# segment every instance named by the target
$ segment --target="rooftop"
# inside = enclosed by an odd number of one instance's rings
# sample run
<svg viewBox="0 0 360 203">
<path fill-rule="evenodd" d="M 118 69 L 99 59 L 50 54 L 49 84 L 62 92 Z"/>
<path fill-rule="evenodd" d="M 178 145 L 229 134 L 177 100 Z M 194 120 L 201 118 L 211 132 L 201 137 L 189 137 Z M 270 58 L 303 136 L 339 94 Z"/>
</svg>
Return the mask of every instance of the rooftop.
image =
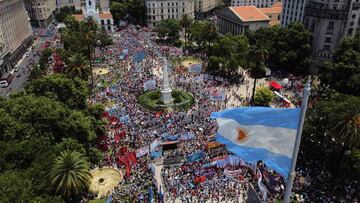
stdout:
<svg viewBox="0 0 360 203">
<path fill-rule="evenodd" d="M 231 11 L 239 17 L 243 22 L 260 21 L 268 21 L 271 19 L 260 10 L 254 6 L 236 6 L 234 7 L 229 7 Z"/>
<path fill-rule="evenodd" d="M 282 10 L 282 4 L 283 3 L 279 2 L 275 4 L 271 7 L 267 8 L 257 8 L 261 11 L 266 14 L 280 14 Z"/>
<path fill-rule="evenodd" d="M 76 20 L 81 21 L 85 19 L 85 16 L 82 14 L 74 14 L 71 16 L 74 16 Z"/>
<path fill-rule="evenodd" d="M 111 19 L 112 18 L 112 14 L 109 12 L 103 12 L 105 13 L 100 13 L 99 16 L 100 19 Z"/>
</svg>

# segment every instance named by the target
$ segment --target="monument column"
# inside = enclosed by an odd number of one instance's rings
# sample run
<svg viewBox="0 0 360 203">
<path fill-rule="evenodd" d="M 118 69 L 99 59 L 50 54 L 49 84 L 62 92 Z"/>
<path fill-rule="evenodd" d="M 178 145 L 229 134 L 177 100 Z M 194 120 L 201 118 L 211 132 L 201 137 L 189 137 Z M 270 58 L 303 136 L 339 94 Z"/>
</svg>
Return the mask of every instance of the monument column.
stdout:
<svg viewBox="0 0 360 203">
<path fill-rule="evenodd" d="M 171 96 L 172 89 L 170 88 L 168 74 L 168 66 L 166 65 L 164 65 L 163 70 L 163 86 L 161 91 L 162 95 L 162 99 L 165 104 L 170 104 L 172 99 L 172 94 Z"/>
</svg>

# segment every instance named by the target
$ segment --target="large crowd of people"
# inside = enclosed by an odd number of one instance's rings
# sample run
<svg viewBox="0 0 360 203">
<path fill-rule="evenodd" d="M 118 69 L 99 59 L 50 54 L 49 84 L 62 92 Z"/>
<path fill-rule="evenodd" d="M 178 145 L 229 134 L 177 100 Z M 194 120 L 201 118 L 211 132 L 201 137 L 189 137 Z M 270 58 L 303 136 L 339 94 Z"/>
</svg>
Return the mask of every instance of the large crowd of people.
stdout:
<svg viewBox="0 0 360 203">
<path fill-rule="evenodd" d="M 124 179 L 111 193 L 114 202 L 129 202 L 135 199 L 139 202 L 145 202 L 150 198 L 154 198 L 161 202 L 243 202 L 249 194 L 249 190 L 253 190 L 259 197 L 267 202 L 272 202 L 283 197 L 285 185 L 285 181 L 283 177 L 269 168 L 261 161 L 255 164 L 246 163 L 239 157 L 229 154 L 226 150 L 222 153 L 228 156 L 214 156 L 207 149 L 208 143 L 214 142 L 217 128 L 216 121 L 210 118 L 211 113 L 227 108 L 248 105 L 249 101 L 248 88 L 245 93 L 239 91 L 239 86 L 249 86 L 249 80 L 244 77 L 243 83 L 234 85 L 222 78 L 212 78 L 207 75 L 188 72 L 181 64 L 177 67 L 171 66 L 173 61 L 184 55 L 183 51 L 171 47 L 156 45 L 153 32 L 132 26 L 128 27 L 113 35 L 114 44 L 96 51 L 96 57 L 100 62 L 96 67 L 104 69 L 104 73 L 97 75 L 95 79 L 96 89 L 91 99 L 91 103 L 101 103 L 107 108 L 103 118 L 109 121 L 106 128 L 107 132 L 98 142 L 99 148 L 103 149 L 105 156 L 100 166 L 109 166 L 117 168 L 124 172 Z M 188 91 L 195 97 L 195 104 L 188 110 L 151 111 L 141 106 L 138 102 L 138 98 L 144 91 L 144 83 L 150 80 L 156 80 L 156 89 L 161 89 L 162 79 L 162 70 L 165 65 L 169 65 L 171 87 Z M 298 106 L 301 99 L 302 86 L 301 79 L 291 78 L 280 93 L 289 96 L 293 105 Z M 171 141 L 176 144 L 175 149 L 169 151 L 161 151 L 159 143 L 168 143 L 171 136 Z M 164 165 L 161 170 L 161 178 L 154 181 L 155 177 L 153 166 L 159 164 Z M 308 182 L 298 178 L 295 187 L 300 191 Z M 211 98 L 213 90 L 224 93 L 224 97 Z M 122 159 L 132 153 L 136 153 L 136 161 Z M 308 201 L 312 196 L 303 195 L 296 198 L 300 201 Z M 205 65 L 207 59 L 206 55 L 200 53 L 199 57 Z M 175 157 L 182 157 L 174 162 L 165 165 L 165 162 Z M 158 195 L 150 195 L 149 188 L 157 190 Z M 152 151 L 160 152 L 160 156 L 153 155 Z M 192 135 L 184 139 L 180 138 L 185 135 Z M 156 186 L 161 181 L 160 188 Z"/>
</svg>

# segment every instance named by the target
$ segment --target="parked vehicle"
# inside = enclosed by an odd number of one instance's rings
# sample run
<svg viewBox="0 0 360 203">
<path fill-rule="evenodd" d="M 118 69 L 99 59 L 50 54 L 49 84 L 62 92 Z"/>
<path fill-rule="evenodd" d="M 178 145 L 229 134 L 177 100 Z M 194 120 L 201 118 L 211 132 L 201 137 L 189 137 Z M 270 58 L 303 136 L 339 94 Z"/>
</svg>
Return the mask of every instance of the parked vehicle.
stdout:
<svg viewBox="0 0 360 203">
<path fill-rule="evenodd" d="M 14 77 L 15 76 L 11 73 L 7 73 L 1 77 L 0 82 L 0 87 L 8 87 L 12 81 Z"/>
</svg>

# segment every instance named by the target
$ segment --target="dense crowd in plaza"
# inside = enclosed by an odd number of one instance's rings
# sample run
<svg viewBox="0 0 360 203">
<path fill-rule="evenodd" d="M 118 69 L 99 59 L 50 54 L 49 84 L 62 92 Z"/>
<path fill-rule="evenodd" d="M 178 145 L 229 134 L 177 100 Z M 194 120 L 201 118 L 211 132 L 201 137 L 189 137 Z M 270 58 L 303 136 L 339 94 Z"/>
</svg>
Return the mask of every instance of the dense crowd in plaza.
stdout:
<svg viewBox="0 0 360 203">
<path fill-rule="evenodd" d="M 248 190 L 251 186 L 263 200 L 270 202 L 283 197 L 285 185 L 284 178 L 260 161 L 256 164 L 245 163 L 241 158 L 234 155 L 213 158 L 207 150 L 206 145 L 215 140 L 216 121 L 210 118 L 211 113 L 227 108 L 248 105 L 249 101 L 249 93 L 241 94 L 238 86 L 231 84 L 225 79 L 217 80 L 205 78 L 203 74 L 192 73 L 185 71 L 183 67 L 171 67 L 170 72 L 171 87 L 189 91 L 195 98 L 195 103 L 193 107 L 187 110 L 183 110 L 164 112 L 156 112 L 145 109 L 138 102 L 138 98 L 144 91 L 144 83 L 149 80 L 155 80 L 157 89 L 161 88 L 163 67 L 170 64 L 184 53 L 170 47 L 160 46 L 154 43 L 154 33 L 130 26 L 113 35 L 114 44 L 104 49 L 96 50 L 96 58 L 100 58 L 101 63 L 97 65 L 110 72 L 96 75 L 96 91 L 90 101 L 94 103 L 100 103 L 106 106 L 106 112 L 103 118 L 108 120 L 107 135 L 100 140 L 98 145 L 105 150 L 104 160 L 99 166 L 111 166 L 124 171 L 124 180 L 111 192 L 114 202 L 127 202 L 134 198 L 141 202 L 145 202 L 149 197 L 149 188 L 157 181 L 162 181 L 162 186 L 156 191 L 160 194 L 154 197 L 160 202 L 209 202 L 243 202 L 248 194 Z M 303 79 L 289 77 L 289 81 L 284 86 L 280 93 L 289 98 L 292 104 L 296 106 L 300 106 Z M 305 180 L 306 173 L 299 171 L 300 175 L 295 183 L 295 191 L 303 195 L 296 197 L 300 201 L 310 201 L 313 197 L 310 190 L 307 194 L 302 193 L 304 188 L 310 183 Z M 182 157 L 181 161 L 175 164 L 165 165 L 161 171 L 161 179 L 154 181 L 154 172 L 151 166 L 175 157 Z M 160 151 L 164 155 L 153 156 L 153 151 L 159 152 L 160 148 L 158 143 L 165 143 L 177 135 L 178 149 L 170 152 Z M 208 98 L 214 89 L 225 92 L 224 100 L 214 101 Z M 121 161 L 122 157 L 136 152 L 136 161 Z M 207 58 L 204 54 L 199 55 L 205 64 Z M 282 106 L 282 101 L 278 99 L 274 106 Z M 329 202 L 325 197 L 315 202 Z M 241 85 L 248 85 L 249 81 L 245 78 Z M 186 139 L 178 139 L 184 135 L 193 135 Z M 199 155 L 194 161 L 187 159 Z"/>
</svg>

